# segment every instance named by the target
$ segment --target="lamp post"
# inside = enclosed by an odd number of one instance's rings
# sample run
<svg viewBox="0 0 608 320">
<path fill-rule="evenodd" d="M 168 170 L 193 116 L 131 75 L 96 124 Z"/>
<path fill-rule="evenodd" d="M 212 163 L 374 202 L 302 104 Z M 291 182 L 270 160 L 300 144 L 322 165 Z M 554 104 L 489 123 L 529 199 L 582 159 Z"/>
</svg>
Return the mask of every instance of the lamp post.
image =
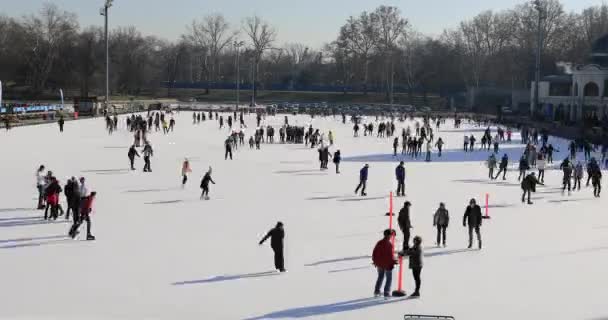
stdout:
<svg viewBox="0 0 608 320">
<path fill-rule="evenodd" d="M 538 13 L 537 34 L 537 46 L 535 68 L 535 76 L 534 95 L 534 99 L 531 110 L 531 115 L 532 117 L 539 107 L 539 93 L 540 71 L 541 60 L 542 42 L 543 42 L 542 35 L 542 20 L 544 17 L 544 9 L 541 0 L 534 0 L 533 5 L 535 9 Z"/>
<path fill-rule="evenodd" d="M 105 62 L 106 66 L 105 79 L 105 104 L 107 109 L 109 105 L 109 48 L 108 25 L 108 17 L 109 9 L 112 5 L 113 0 L 106 0 L 104 6 L 99 13 L 105 18 L 105 29 L 104 33 L 105 37 L 105 57 L 106 61 Z"/>
<path fill-rule="evenodd" d="M 234 46 L 236 49 L 236 107 L 237 111 L 238 111 L 240 99 L 240 63 L 239 59 L 240 55 L 240 48 L 244 45 L 244 41 L 239 41 L 241 42 L 234 41 Z"/>
</svg>

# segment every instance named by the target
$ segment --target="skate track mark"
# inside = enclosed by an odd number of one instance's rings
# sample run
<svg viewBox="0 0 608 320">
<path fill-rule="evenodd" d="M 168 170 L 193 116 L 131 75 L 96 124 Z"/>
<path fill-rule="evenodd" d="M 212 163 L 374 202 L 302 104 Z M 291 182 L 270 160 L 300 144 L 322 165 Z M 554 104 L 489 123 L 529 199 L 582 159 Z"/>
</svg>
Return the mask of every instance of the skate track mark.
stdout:
<svg viewBox="0 0 608 320">
<path fill-rule="evenodd" d="M 318 170 L 307 169 L 305 170 L 282 170 L 273 172 L 273 173 L 278 174 L 288 174 L 307 173 L 317 173 L 320 171 Z"/>
<path fill-rule="evenodd" d="M 310 164 L 313 162 L 311 161 L 280 161 L 281 164 Z"/>
<path fill-rule="evenodd" d="M 246 320 L 283 319 L 307 318 L 309 317 L 314 318 L 319 316 L 352 311 L 388 304 L 396 303 L 405 301 L 407 298 L 390 299 L 388 300 L 373 298 L 363 298 L 361 299 L 357 299 L 322 305 L 308 306 L 282 310 L 255 317 L 243 319 Z"/>
<path fill-rule="evenodd" d="M 321 172 L 317 172 L 315 173 L 304 173 L 294 174 L 294 176 L 326 176 L 329 174 Z"/>
<path fill-rule="evenodd" d="M 308 267 L 309 267 L 327 264 L 342 262 L 350 261 L 368 259 L 369 259 L 373 258 L 369 255 L 365 255 L 363 256 L 348 257 L 326 260 L 319 261 L 312 263 L 304 265 Z"/>
<path fill-rule="evenodd" d="M 0 246 L 0 249 L 12 249 L 28 247 L 36 247 L 48 245 L 52 245 L 70 242 L 74 242 L 75 241 L 64 236 L 64 239 L 59 239 L 40 242 L 22 243 L 13 244 L 5 245 Z"/>
<path fill-rule="evenodd" d="M 68 238 L 64 235 L 57 235 L 55 236 L 42 236 L 40 237 L 22 238 L 8 239 L 4 240 L 0 240 L 0 244 L 16 242 L 26 242 L 40 240 L 62 239 Z"/>
<path fill-rule="evenodd" d="M 281 275 L 276 271 L 268 271 L 264 272 L 246 274 L 234 275 L 220 276 L 216 276 L 211 278 L 198 280 L 193 280 L 177 282 L 172 283 L 172 285 L 177 286 L 193 284 L 202 284 L 218 282 L 236 280 L 252 278 L 256 278 L 263 277 Z"/>
<path fill-rule="evenodd" d="M 105 146 L 102 148 L 107 149 L 127 149 L 130 147 L 122 146 Z"/>
<path fill-rule="evenodd" d="M 87 173 L 98 173 L 117 172 L 127 172 L 131 171 L 128 169 L 120 168 L 118 169 L 101 169 L 93 170 L 95 169 L 87 170 L 83 170 L 80 172 Z"/>
<path fill-rule="evenodd" d="M 30 226 L 37 225 L 52 224 L 60 224 L 71 223 L 69 222 L 71 221 L 62 219 L 55 221 L 50 221 L 42 220 L 42 218 L 39 219 L 41 220 L 27 221 L 12 221 L 0 222 L 0 227 L 9 227 Z"/>
<path fill-rule="evenodd" d="M 424 257 L 429 257 L 442 256 L 456 254 L 461 253 L 472 252 L 476 252 L 480 250 L 470 249 L 465 249 L 467 248 L 463 249 L 458 249 L 442 251 L 437 251 L 428 253 L 424 253 Z"/>
<path fill-rule="evenodd" d="M 307 200 L 329 200 L 342 198 L 342 196 L 321 196 L 319 197 L 311 197 L 304 199 Z"/>
<path fill-rule="evenodd" d="M 552 200 L 548 200 L 548 202 L 553 203 L 559 204 L 560 203 L 574 202 L 583 201 L 588 201 L 595 200 L 592 198 L 583 198 L 581 199 L 564 199 Z"/>
<path fill-rule="evenodd" d="M 553 253 L 546 254 L 542 255 L 530 256 L 522 258 L 522 260 L 526 261 L 527 260 L 535 260 L 547 258 L 563 256 L 564 255 L 573 255 L 603 251 L 608 250 L 608 246 L 601 246 L 603 247 L 598 247 L 584 248 L 576 250 L 572 250 Z"/>
<path fill-rule="evenodd" d="M 12 221 L 17 220 L 15 221 L 33 220 L 38 220 L 42 219 L 42 216 L 38 216 L 36 217 L 16 217 L 4 218 L 0 218 L 0 222 L 3 221 Z"/>
<path fill-rule="evenodd" d="M 8 212 L 25 211 L 36 211 L 36 209 L 30 208 L 0 208 L 0 213 Z M 37 199 L 38 198 L 34 199 L 37 200 Z"/>
</svg>

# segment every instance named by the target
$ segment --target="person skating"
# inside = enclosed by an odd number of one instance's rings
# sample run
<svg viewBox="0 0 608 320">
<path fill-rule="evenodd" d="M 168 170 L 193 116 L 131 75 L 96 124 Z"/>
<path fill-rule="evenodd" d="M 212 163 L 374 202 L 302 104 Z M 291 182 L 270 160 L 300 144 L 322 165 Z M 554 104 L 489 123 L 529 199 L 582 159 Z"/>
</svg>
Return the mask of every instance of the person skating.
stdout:
<svg viewBox="0 0 608 320">
<path fill-rule="evenodd" d="M 336 174 L 340 174 L 339 168 L 341 160 L 341 154 L 340 150 L 338 150 L 334 153 L 333 157 L 333 161 L 335 165 L 336 170 Z"/>
<path fill-rule="evenodd" d="M 523 154 L 521 158 L 520 159 L 518 168 L 519 170 L 518 182 L 519 181 L 526 176 L 526 171 L 530 169 L 529 164 L 525 156 Z"/>
<path fill-rule="evenodd" d="M 601 189 L 601 181 L 602 177 L 601 168 L 598 166 L 592 169 L 591 174 L 594 196 L 596 197 L 600 197 Z"/>
<path fill-rule="evenodd" d="M 394 154 L 393 152 L 393 157 L 396 157 L 397 155 L 397 151 L 399 144 L 399 142 L 398 137 L 395 137 L 393 143 L 393 148 Z"/>
<path fill-rule="evenodd" d="M 402 209 L 400 209 L 397 220 L 397 222 L 403 234 L 403 240 L 402 251 L 406 251 L 409 248 L 410 230 L 412 227 L 410 219 L 410 211 L 411 203 L 408 201 L 406 201 Z"/>
<path fill-rule="evenodd" d="M 413 246 L 407 250 L 404 254 L 409 257 L 409 267 L 412 271 L 413 276 L 415 284 L 415 290 L 411 297 L 420 297 L 421 277 L 421 273 L 423 266 L 423 259 L 422 240 L 420 236 L 413 237 Z"/>
<path fill-rule="evenodd" d="M 63 132 L 64 131 L 64 127 L 65 121 L 62 115 L 59 119 L 58 122 L 60 132 Z"/>
<path fill-rule="evenodd" d="M 391 239 L 395 234 L 394 230 L 386 229 L 383 233 L 383 239 L 377 242 L 373 250 L 372 257 L 373 263 L 377 270 L 377 278 L 374 289 L 374 297 L 380 297 L 380 290 L 385 279 L 383 294 L 385 298 L 390 298 L 392 279 L 392 270 L 397 262 L 393 255 L 393 246 L 391 242 Z"/>
<path fill-rule="evenodd" d="M 435 145 L 438 149 L 438 157 L 441 157 L 442 155 L 442 148 L 444 144 L 444 143 L 441 137 L 439 137 Z"/>
<path fill-rule="evenodd" d="M 523 191 L 522 198 L 522 203 L 526 202 L 525 201 L 526 196 L 527 194 L 527 203 L 531 205 L 532 203 L 530 197 L 531 199 L 531 194 L 532 192 L 536 192 L 536 184 L 545 185 L 537 179 L 534 172 L 532 172 L 523 179 L 521 183 L 521 187 Z"/>
<path fill-rule="evenodd" d="M 182 173 L 182 188 L 184 188 L 186 183 L 188 179 L 188 173 L 192 172 L 192 170 L 190 166 L 189 160 L 186 158 L 183 163 L 182 166 L 181 175 Z"/>
<path fill-rule="evenodd" d="M 436 246 L 443 244 L 443 247 L 446 247 L 446 231 L 449 224 L 449 212 L 445 207 L 445 203 L 440 203 L 439 207 L 434 214 L 433 227 L 434 225 L 437 229 Z"/>
<path fill-rule="evenodd" d="M 262 245 L 269 237 L 270 239 L 271 247 L 274 253 L 274 265 L 276 270 L 280 272 L 286 272 L 284 264 L 284 240 L 285 234 L 284 227 L 282 222 L 277 222 L 276 226 L 269 231 L 261 240 L 258 245 Z"/>
<path fill-rule="evenodd" d="M 506 153 L 505 153 L 501 159 L 501 161 L 499 165 L 499 170 L 494 179 L 497 179 L 500 175 L 502 172 L 503 176 L 503 180 L 506 180 L 506 174 L 508 166 L 508 157 Z"/>
<path fill-rule="evenodd" d="M 67 182 L 64 188 L 64 193 L 66 198 L 67 208 L 65 212 L 66 216 L 65 217 L 66 220 L 69 220 L 70 214 L 70 210 L 75 217 L 79 209 L 79 201 L 75 201 L 75 198 L 79 197 L 79 187 L 76 178 L 72 176 Z"/>
<path fill-rule="evenodd" d="M 224 143 L 225 147 L 225 160 L 229 159 L 228 158 L 228 156 L 230 156 L 230 160 L 232 160 L 232 142 L 233 142 L 231 137 L 228 137 L 225 141 Z"/>
<path fill-rule="evenodd" d="M 396 167 L 395 174 L 398 185 L 396 193 L 397 196 L 405 196 L 405 172 L 404 163 L 402 160 L 399 165 Z"/>
<path fill-rule="evenodd" d="M 211 177 L 212 169 L 211 166 L 204 176 L 201 182 L 200 188 L 202 189 L 201 198 L 205 200 L 209 200 L 209 184 L 210 182 L 214 184 L 216 184 L 212 178 Z"/>
<path fill-rule="evenodd" d="M 128 157 L 130 162 L 131 170 L 135 170 L 134 164 L 134 160 L 136 156 L 139 157 L 141 157 L 140 156 L 136 149 L 135 145 L 132 145 L 129 150 L 128 153 Z"/>
<path fill-rule="evenodd" d="M 546 166 L 546 162 L 545 158 L 543 154 L 539 154 L 537 161 L 538 177 L 539 181 L 543 183 L 544 183 L 545 170 Z"/>
<path fill-rule="evenodd" d="M 87 225 L 87 240 L 95 240 L 95 237 L 91 233 L 91 222 L 90 215 L 92 211 L 93 206 L 93 202 L 96 196 L 96 192 L 94 191 L 88 196 L 87 196 L 83 202 L 78 218 L 74 217 L 74 223 L 71 228 L 69 232 L 69 236 L 73 239 L 79 234 L 78 230 L 83 221 L 86 221 Z"/>
<path fill-rule="evenodd" d="M 63 215 L 63 211 L 59 204 L 59 194 L 63 191 L 58 181 L 55 177 L 51 177 L 50 183 L 45 189 L 45 196 L 47 204 L 45 208 L 44 217 L 45 220 L 49 219 L 48 212 L 50 208 L 50 217 L 55 221 L 58 217 L 58 211 L 61 209 Z"/>
<path fill-rule="evenodd" d="M 361 188 L 361 196 L 366 196 L 367 194 L 365 193 L 366 187 L 366 183 L 368 178 L 368 174 L 369 164 L 365 164 L 365 165 L 360 171 L 360 181 L 355 191 L 356 195 Z"/>
<path fill-rule="evenodd" d="M 142 152 L 144 156 L 144 159 L 145 163 L 143 171 L 145 172 L 149 172 L 153 171 L 151 169 L 150 157 L 154 156 L 153 155 L 153 150 L 150 144 L 148 143 L 146 143 Z"/>
<path fill-rule="evenodd" d="M 495 179 L 493 174 L 497 164 L 497 160 L 496 159 L 495 154 L 492 153 L 489 157 L 487 161 L 487 166 L 489 171 L 488 175 L 491 180 Z"/>
<path fill-rule="evenodd" d="M 571 193 L 571 182 L 572 178 L 573 170 L 571 163 L 567 157 L 560 165 L 560 169 L 561 169 L 563 173 L 563 177 L 562 182 L 563 183 L 562 194 L 564 194 L 567 187 L 569 196 Z"/>
<path fill-rule="evenodd" d="M 482 224 L 482 218 L 481 209 L 476 203 L 476 199 L 471 199 L 469 204 L 466 209 L 463 218 L 463 226 L 466 227 L 468 226 L 469 243 L 468 248 L 472 248 L 473 238 L 473 230 L 476 233 L 478 241 L 478 246 L 480 250 L 482 247 L 482 242 L 480 228 Z"/>
<path fill-rule="evenodd" d="M 590 159 L 588 163 L 587 164 L 587 170 L 588 178 L 586 184 L 587 188 L 590 184 L 590 182 L 592 178 L 591 175 L 592 171 L 597 167 L 598 168 L 600 167 L 597 161 L 594 157 L 590 157 Z"/>
<path fill-rule="evenodd" d="M 44 174 L 45 166 L 41 164 L 36 172 L 36 183 L 38 194 L 38 202 L 37 209 L 40 210 L 45 209 L 44 198 L 44 188 L 46 184 L 45 176 Z"/>
<path fill-rule="evenodd" d="M 584 172 L 584 168 L 581 162 L 582 161 L 578 161 L 574 169 L 574 185 L 573 190 L 577 190 L 580 191 L 581 187 L 581 182 L 583 178 Z"/>
<path fill-rule="evenodd" d="M 428 162 L 432 161 L 431 160 L 431 158 L 432 146 L 433 146 L 431 140 L 428 140 L 426 143 L 426 157 L 425 161 Z"/>
</svg>

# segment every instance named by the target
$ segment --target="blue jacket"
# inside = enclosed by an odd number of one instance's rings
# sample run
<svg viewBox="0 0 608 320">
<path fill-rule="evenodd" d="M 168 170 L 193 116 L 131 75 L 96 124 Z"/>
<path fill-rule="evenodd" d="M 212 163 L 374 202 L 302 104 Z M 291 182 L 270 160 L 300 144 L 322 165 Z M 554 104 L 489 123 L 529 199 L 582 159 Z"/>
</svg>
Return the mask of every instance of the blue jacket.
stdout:
<svg viewBox="0 0 608 320">
<path fill-rule="evenodd" d="M 368 167 L 363 167 L 360 171 L 360 180 L 362 181 L 366 181 L 368 177 Z"/>
<path fill-rule="evenodd" d="M 395 172 L 397 180 L 405 180 L 405 170 L 403 166 L 399 165 L 396 169 Z"/>
</svg>

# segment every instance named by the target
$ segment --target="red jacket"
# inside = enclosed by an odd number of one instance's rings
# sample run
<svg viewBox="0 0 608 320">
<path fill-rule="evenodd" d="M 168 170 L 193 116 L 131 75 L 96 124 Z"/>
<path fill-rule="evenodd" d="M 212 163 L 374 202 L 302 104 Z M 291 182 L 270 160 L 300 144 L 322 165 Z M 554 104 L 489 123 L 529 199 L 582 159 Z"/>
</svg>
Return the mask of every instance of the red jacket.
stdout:
<svg viewBox="0 0 608 320">
<path fill-rule="evenodd" d="M 82 207 L 81 212 L 81 213 L 86 214 L 90 213 L 92 210 L 93 202 L 93 198 L 90 196 L 89 196 L 83 201 L 85 201 Z"/>
<path fill-rule="evenodd" d="M 378 241 L 373 251 L 372 258 L 374 265 L 379 268 L 386 270 L 392 270 L 395 264 L 395 261 L 393 255 L 393 247 L 389 239 L 383 239 Z"/>
</svg>

